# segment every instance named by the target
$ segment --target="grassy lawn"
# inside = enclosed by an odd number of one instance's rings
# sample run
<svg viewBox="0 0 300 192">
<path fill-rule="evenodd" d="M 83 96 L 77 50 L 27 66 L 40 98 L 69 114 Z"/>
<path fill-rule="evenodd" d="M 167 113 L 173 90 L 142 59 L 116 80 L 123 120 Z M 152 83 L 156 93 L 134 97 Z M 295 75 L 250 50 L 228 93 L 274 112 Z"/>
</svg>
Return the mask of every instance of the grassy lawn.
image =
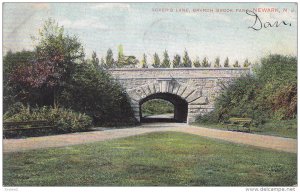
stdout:
<svg viewBox="0 0 300 192">
<path fill-rule="evenodd" d="M 174 113 L 174 105 L 169 102 L 165 100 L 159 99 L 154 99 L 146 102 L 142 105 L 141 110 L 143 116 L 156 115 L 170 113 Z"/>
<path fill-rule="evenodd" d="M 282 186 L 295 185 L 297 181 L 297 158 L 295 154 L 265 150 L 243 145 L 232 144 L 228 142 L 204 138 L 199 136 L 182 133 L 170 132 L 161 132 L 102 142 L 61 148 L 57 148 L 5 154 L 3 158 L 3 186 L 157 186 L 184 186 L 188 185 L 205 186 Z"/>
<path fill-rule="evenodd" d="M 270 121 L 264 124 L 259 127 L 251 127 L 251 133 L 267 135 L 280 136 L 280 137 L 297 138 L 297 120 L 295 119 L 291 120 L 271 121 Z M 195 123 L 192 125 L 198 126 L 216 129 L 220 129 L 227 130 L 227 126 L 222 124 L 207 124 L 199 123 Z"/>
</svg>

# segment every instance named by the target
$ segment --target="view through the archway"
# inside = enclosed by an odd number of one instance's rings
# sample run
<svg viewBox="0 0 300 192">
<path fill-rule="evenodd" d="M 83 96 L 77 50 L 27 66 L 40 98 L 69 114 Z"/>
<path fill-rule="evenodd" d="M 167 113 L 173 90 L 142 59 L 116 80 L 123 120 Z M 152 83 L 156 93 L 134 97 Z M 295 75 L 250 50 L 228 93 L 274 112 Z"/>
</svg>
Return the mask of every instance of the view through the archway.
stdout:
<svg viewBox="0 0 300 192">
<path fill-rule="evenodd" d="M 186 122 L 187 118 L 187 102 L 183 99 L 176 95 L 168 93 L 158 93 L 149 96 L 143 99 L 140 103 L 140 112 L 141 122 Z"/>
<path fill-rule="evenodd" d="M 171 102 L 161 99 L 154 99 L 146 102 L 141 106 L 141 116 L 143 119 L 147 119 L 151 120 L 156 119 L 160 119 L 168 121 L 168 120 L 170 121 L 174 120 L 174 106 Z"/>
</svg>

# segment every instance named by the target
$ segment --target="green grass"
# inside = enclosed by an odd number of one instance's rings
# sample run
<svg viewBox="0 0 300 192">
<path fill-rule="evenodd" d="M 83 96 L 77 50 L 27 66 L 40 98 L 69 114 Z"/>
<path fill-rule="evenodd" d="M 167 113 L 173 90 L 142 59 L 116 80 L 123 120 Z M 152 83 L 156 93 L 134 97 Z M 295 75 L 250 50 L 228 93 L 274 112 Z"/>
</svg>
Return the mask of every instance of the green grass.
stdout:
<svg viewBox="0 0 300 192">
<path fill-rule="evenodd" d="M 141 108 L 142 110 L 142 115 L 144 116 L 153 115 L 157 115 L 169 113 L 174 113 L 174 105 L 171 103 L 165 100 L 159 99 L 152 99 L 154 100 L 150 100 L 144 103 Z"/>
<path fill-rule="evenodd" d="M 251 133 L 257 134 L 268 135 L 284 137 L 297 139 L 297 119 L 293 119 L 291 120 L 282 120 L 274 121 L 276 120 L 271 121 L 271 120 L 262 125 L 258 127 L 250 127 L 251 131 Z M 227 130 L 227 128 L 226 124 L 221 124 L 203 123 L 195 123 L 192 125 L 210 128 L 217 129 Z"/>
<path fill-rule="evenodd" d="M 232 144 L 228 142 L 204 138 L 199 136 L 182 133 L 170 132 L 161 132 L 102 142 L 61 148 L 56 148 L 4 154 L 3 161 L 3 186 L 158 186 L 185 186 L 189 185 L 204 186 L 282 186 L 295 185 L 297 181 L 297 158 L 296 154 L 265 150 L 243 145 Z"/>
</svg>

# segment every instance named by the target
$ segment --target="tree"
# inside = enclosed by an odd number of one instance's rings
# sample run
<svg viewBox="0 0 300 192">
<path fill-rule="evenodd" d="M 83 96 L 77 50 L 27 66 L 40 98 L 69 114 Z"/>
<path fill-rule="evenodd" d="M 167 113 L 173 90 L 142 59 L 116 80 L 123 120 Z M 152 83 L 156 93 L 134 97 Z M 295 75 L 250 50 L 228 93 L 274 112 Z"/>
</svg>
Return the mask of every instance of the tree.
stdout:
<svg viewBox="0 0 300 192">
<path fill-rule="evenodd" d="M 107 68 L 110 68 L 114 67 L 114 63 L 116 63 L 114 61 L 112 49 L 111 51 L 110 47 L 107 51 L 106 60 L 106 64 Z"/>
<path fill-rule="evenodd" d="M 165 50 L 163 54 L 164 58 L 162 62 L 160 67 L 163 68 L 170 68 L 170 63 L 171 65 L 169 57 L 167 50 Z"/>
<path fill-rule="evenodd" d="M 103 57 L 101 57 L 100 66 L 100 68 L 104 69 L 107 68 L 106 64 Z"/>
<path fill-rule="evenodd" d="M 61 107 L 75 110 L 89 115 L 94 118 L 94 122 L 99 124 L 108 123 L 122 124 L 122 122 L 133 122 L 133 114 L 125 92 L 119 83 L 111 79 L 110 75 L 104 71 L 96 68 L 85 60 L 83 49 L 77 38 L 64 34 L 63 28 L 58 26 L 53 20 L 47 21 L 38 38 L 36 38 L 37 42 L 36 48 L 32 54 L 22 54 L 23 60 L 10 52 L 4 59 L 5 63 L 4 66 L 5 72 L 9 71 L 7 79 L 16 89 L 19 95 L 10 95 L 16 98 L 24 104 L 28 104 L 32 106 L 48 106 L 57 104 Z M 93 54 L 94 61 L 97 63 L 96 54 Z M 102 57 L 101 66 L 105 63 Z M 19 63 L 15 62 L 14 57 L 18 60 Z M 111 56 L 107 58 L 112 58 L 112 51 Z M 134 60 L 136 58 L 129 58 Z"/>
<path fill-rule="evenodd" d="M 229 58 L 227 57 L 224 62 L 224 67 L 229 67 Z"/>
<path fill-rule="evenodd" d="M 159 68 L 160 66 L 160 61 L 159 57 L 157 53 L 155 53 L 153 57 L 153 62 L 152 66 L 155 68 Z"/>
<path fill-rule="evenodd" d="M 112 79 L 109 74 L 104 71 L 100 69 L 98 70 L 90 65 L 83 64 L 76 66 L 76 70 L 71 81 L 65 86 L 65 88 L 60 96 L 60 100 L 63 106 L 86 114 L 94 118 L 94 124 L 99 125 L 103 125 L 106 123 L 119 123 L 131 120 L 133 114 L 125 93 L 120 84 Z"/>
<path fill-rule="evenodd" d="M 220 62 L 220 58 L 218 56 L 215 60 L 214 67 L 217 68 L 221 67 Z"/>
<path fill-rule="evenodd" d="M 247 60 L 249 59 L 245 59 L 243 66 L 244 67 L 246 68 L 250 66 L 252 64 Z"/>
<path fill-rule="evenodd" d="M 120 44 L 118 47 L 118 57 L 117 66 L 119 67 L 123 67 L 125 64 L 126 66 L 125 59 L 123 51 L 123 46 Z"/>
<path fill-rule="evenodd" d="M 39 90 L 40 94 L 41 105 L 47 105 L 51 104 L 55 106 L 57 97 L 63 86 L 69 82 L 74 72 L 76 63 L 83 63 L 85 55 L 81 44 L 78 40 L 76 36 L 70 36 L 64 33 L 64 28 L 60 26 L 53 20 L 49 18 L 45 23 L 38 36 L 32 38 L 36 42 L 35 53 L 35 59 L 30 64 L 17 68 L 12 75 L 11 79 L 23 87 L 23 91 L 26 89 L 30 101 L 30 93 L 32 89 Z"/>
<path fill-rule="evenodd" d="M 181 67 L 182 63 L 181 65 L 181 59 L 180 55 L 176 54 L 174 57 L 173 62 L 173 68 L 176 68 Z"/>
<path fill-rule="evenodd" d="M 142 68 L 148 68 L 147 61 L 147 57 L 145 53 L 143 54 L 143 58 L 141 62 L 142 66 Z"/>
<path fill-rule="evenodd" d="M 23 68 L 33 63 L 35 53 L 31 51 L 26 51 L 22 50 L 24 51 L 14 53 L 11 51 L 9 51 L 4 55 L 3 60 L 3 110 L 4 112 L 8 110 L 10 106 L 19 101 L 21 101 L 25 103 L 28 103 L 30 98 L 36 101 L 39 99 L 36 97 L 34 97 L 35 93 L 32 89 L 30 90 L 22 86 L 22 80 L 19 84 L 19 79 L 13 79 L 12 77 L 16 72 L 19 68 Z"/>
<path fill-rule="evenodd" d="M 24 67 L 28 65 L 34 61 L 34 57 L 35 53 L 31 51 L 27 51 L 23 50 L 24 51 L 13 53 L 11 50 L 7 52 L 3 58 L 3 81 L 8 83 L 10 75 L 12 74 L 15 69 L 20 67 L 22 66 Z"/>
<path fill-rule="evenodd" d="M 92 65 L 96 68 L 99 68 L 99 60 L 95 51 L 93 51 L 92 56 L 92 60 L 91 61 Z"/>
<path fill-rule="evenodd" d="M 234 65 L 232 66 L 235 67 L 240 67 L 240 66 L 237 60 L 236 60 Z"/>
<path fill-rule="evenodd" d="M 120 44 L 118 47 L 118 61 L 123 59 L 124 57 L 124 52 L 123 54 L 124 50 L 123 52 L 123 46 Z"/>
<path fill-rule="evenodd" d="M 135 56 L 125 56 L 124 66 L 125 65 L 133 65 L 133 66 L 137 64 L 139 62 L 136 58 Z"/>
<path fill-rule="evenodd" d="M 201 67 L 201 64 L 198 56 L 195 61 L 193 63 L 194 67 Z"/>
<path fill-rule="evenodd" d="M 202 62 L 202 67 L 210 67 L 210 65 L 206 57 L 205 56 Z"/>
<path fill-rule="evenodd" d="M 189 57 L 187 50 L 184 51 L 183 62 L 182 63 L 183 67 L 191 67 L 192 63 Z"/>
<path fill-rule="evenodd" d="M 239 77 L 223 87 L 222 91 L 215 101 L 215 108 L 214 112 L 219 121 L 226 121 L 230 116 L 251 117 L 253 120 L 253 126 L 258 125 L 265 122 L 269 119 L 275 119 L 279 120 L 286 119 L 295 119 L 297 116 L 297 57 L 286 56 L 282 55 L 270 55 L 261 59 L 261 64 L 255 68 L 254 73 Z"/>
</svg>

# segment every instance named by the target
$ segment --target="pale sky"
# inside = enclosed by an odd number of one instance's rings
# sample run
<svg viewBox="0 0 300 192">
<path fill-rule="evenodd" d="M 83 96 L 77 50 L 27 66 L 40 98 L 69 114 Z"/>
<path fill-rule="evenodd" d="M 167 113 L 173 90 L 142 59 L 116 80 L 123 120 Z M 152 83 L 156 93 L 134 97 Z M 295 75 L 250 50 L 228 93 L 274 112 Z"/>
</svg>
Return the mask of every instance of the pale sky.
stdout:
<svg viewBox="0 0 300 192">
<path fill-rule="evenodd" d="M 297 5 L 293 3 L 4 3 L 3 8 L 3 52 L 10 50 L 16 51 L 33 49 L 33 43 L 30 36 L 36 36 L 39 29 L 48 18 L 54 18 L 59 25 L 63 25 L 69 34 L 77 35 L 82 43 L 88 56 L 95 50 L 99 58 L 104 57 L 108 48 L 112 48 L 115 58 L 117 57 L 117 48 L 119 44 L 123 45 L 125 55 L 135 55 L 140 61 L 144 52 L 148 57 L 148 63 L 152 62 L 152 56 L 156 52 L 162 57 L 163 51 L 167 50 L 172 61 L 174 54 L 183 55 L 185 48 L 193 60 L 197 57 L 201 60 L 206 56 L 211 62 L 217 57 L 221 57 L 221 64 L 227 56 L 231 64 L 236 60 L 242 62 L 247 58 L 253 62 L 266 55 L 276 53 L 297 56 Z M 258 31 L 248 28 L 253 25 L 255 18 L 237 10 L 238 9 L 252 9 L 255 8 L 278 8 L 279 12 L 257 13 L 262 22 L 279 22 L 283 20 L 291 24 L 291 26 L 280 25 L 276 28 L 264 28 Z M 213 12 L 194 12 L 195 9 L 213 9 Z M 216 12 L 217 9 L 232 9 L 234 12 Z M 173 13 L 169 11 L 163 12 L 157 10 L 163 8 L 173 9 Z M 189 12 L 179 12 L 179 9 L 188 9 Z M 287 8 L 287 12 L 282 11 Z"/>
</svg>

